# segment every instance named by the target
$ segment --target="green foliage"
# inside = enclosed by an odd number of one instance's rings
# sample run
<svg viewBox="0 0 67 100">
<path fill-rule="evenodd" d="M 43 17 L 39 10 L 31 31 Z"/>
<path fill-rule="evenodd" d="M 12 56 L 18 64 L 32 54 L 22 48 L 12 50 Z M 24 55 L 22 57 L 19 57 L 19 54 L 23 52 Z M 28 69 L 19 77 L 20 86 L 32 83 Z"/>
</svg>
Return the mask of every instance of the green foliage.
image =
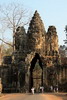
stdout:
<svg viewBox="0 0 67 100">
<path fill-rule="evenodd" d="M 67 24 L 65 27 L 65 31 L 67 34 Z"/>
</svg>

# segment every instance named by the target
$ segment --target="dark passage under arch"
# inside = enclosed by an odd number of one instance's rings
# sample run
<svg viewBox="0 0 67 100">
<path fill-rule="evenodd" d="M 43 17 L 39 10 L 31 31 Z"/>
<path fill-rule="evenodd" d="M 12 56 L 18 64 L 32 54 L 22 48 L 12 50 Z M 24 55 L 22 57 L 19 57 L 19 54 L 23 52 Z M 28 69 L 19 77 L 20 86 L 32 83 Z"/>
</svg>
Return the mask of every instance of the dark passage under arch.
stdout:
<svg viewBox="0 0 67 100">
<path fill-rule="evenodd" d="M 39 87 L 43 85 L 43 68 L 41 59 L 38 53 L 37 52 L 31 62 L 30 73 L 29 87 L 29 91 L 31 92 L 31 88 L 34 87 L 37 93 Z M 35 69 L 36 63 L 38 63 L 38 68 Z"/>
</svg>

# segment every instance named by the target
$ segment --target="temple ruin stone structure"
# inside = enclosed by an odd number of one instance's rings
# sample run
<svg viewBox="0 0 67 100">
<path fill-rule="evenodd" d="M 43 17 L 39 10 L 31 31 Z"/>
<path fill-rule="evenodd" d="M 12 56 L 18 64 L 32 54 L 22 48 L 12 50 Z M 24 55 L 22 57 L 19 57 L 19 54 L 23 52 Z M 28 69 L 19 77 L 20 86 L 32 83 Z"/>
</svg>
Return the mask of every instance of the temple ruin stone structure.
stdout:
<svg viewBox="0 0 67 100">
<path fill-rule="evenodd" d="M 57 87 L 58 87 L 60 91 L 59 85 L 65 82 L 67 82 L 67 76 L 66 78 L 67 72 L 67 65 L 63 65 L 62 67 L 61 58 L 61 57 L 59 53 L 58 37 L 57 33 L 56 28 L 55 26 L 49 26 L 49 27 L 46 33 L 46 31 L 44 25 L 38 12 L 36 10 L 30 22 L 29 27 L 27 33 L 24 28 L 19 26 L 16 30 L 16 32 L 14 38 L 15 38 L 14 43 L 15 43 L 14 47 L 15 49 L 12 55 L 12 60 L 11 64 L 6 65 L 9 66 L 10 66 L 8 71 L 6 72 L 10 71 L 11 73 L 11 80 L 8 81 L 7 78 L 5 79 L 7 80 L 9 85 L 8 86 L 11 84 L 11 91 L 14 92 L 18 91 L 19 92 L 31 92 L 31 88 L 34 87 L 36 92 L 39 92 L 40 85 L 44 87 L 44 91 L 50 91 L 50 87 L 52 86 L 56 88 Z M 63 80 L 65 81 L 62 81 Z"/>
</svg>

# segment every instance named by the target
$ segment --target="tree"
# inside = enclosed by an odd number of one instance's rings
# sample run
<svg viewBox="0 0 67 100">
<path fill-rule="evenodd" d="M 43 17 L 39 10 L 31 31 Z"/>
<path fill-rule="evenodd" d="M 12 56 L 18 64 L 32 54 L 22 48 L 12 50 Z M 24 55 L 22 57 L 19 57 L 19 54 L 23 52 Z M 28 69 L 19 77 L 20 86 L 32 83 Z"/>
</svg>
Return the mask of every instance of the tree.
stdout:
<svg viewBox="0 0 67 100">
<path fill-rule="evenodd" d="M 65 54 L 67 58 L 67 24 L 65 27 L 65 30 L 64 30 L 66 34 L 66 39 L 64 41 L 66 47 L 65 50 Z"/>
<path fill-rule="evenodd" d="M 13 45 L 7 42 L 0 38 L 0 40 L 6 44 L 11 46 L 12 48 L 13 46 Z"/>
<path fill-rule="evenodd" d="M 65 31 L 67 34 L 67 26 L 66 24 L 64 32 Z"/>
<path fill-rule="evenodd" d="M 64 30 L 66 34 L 66 41 L 65 39 L 67 45 L 67 24 L 65 27 L 65 30 Z"/>
<path fill-rule="evenodd" d="M 67 24 L 65 27 L 65 30 L 64 30 L 66 34 L 66 39 L 64 41 L 67 46 Z"/>
<path fill-rule="evenodd" d="M 28 24 L 29 22 L 29 18 L 30 20 L 29 15 L 29 14 L 27 10 L 23 8 L 23 6 L 19 4 L 12 3 L 12 4 L 7 5 L 6 7 L 0 6 L 0 13 L 1 17 L 0 15 L 0 20 L 2 27 L 4 27 L 6 29 L 10 29 L 12 31 L 13 35 L 13 48 L 14 46 L 14 39 L 16 30 L 18 26 L 23 26 Z M 1 40 L 4 42 L 4 40 L 0 39 Z M 5 43 L 6 43 L 6 42 L 5 41 Z"/>
</svg>

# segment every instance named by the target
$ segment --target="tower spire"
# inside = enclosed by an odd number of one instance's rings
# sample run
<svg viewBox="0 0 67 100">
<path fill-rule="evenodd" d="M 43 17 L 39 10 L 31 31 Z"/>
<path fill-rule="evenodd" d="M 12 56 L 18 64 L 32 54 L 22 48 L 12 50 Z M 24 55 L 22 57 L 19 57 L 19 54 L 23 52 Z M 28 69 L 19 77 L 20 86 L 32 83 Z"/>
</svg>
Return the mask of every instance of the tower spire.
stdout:
<svg viewBox="0 0 67 100">
<path fill-rule="evenodd" d="M 45 43 L 45 36 L 46 32 L 44 26 L 44 25 L 38 12 L 36 11 L 38 10 L 36 10 L 33 16 L 31 21 L 30 22 L 27 35 L 28 35 L 28 37 L 29 49 L 31 49 L 35 50 L 35 49 L 39 50 L 43 48 L 43 42 L 45 45 L 44 41 Z"/>
</svg>

